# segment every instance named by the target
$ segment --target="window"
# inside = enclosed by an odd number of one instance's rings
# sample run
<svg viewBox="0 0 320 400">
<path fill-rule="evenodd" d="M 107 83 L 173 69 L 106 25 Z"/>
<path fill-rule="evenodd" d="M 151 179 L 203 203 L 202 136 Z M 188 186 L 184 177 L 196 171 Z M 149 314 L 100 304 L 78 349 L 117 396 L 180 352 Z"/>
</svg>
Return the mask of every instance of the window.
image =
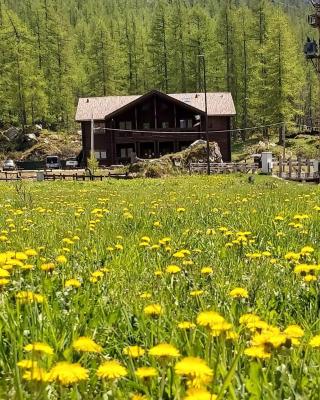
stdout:
<svg viewBox="0 0 320 400">
<path fill-rule="evenodd" d="M 96 151 L 94 152 L 96 153 L 94 153 L 97 160 L 103 160 L 107 158 L 107 154 L 106 151 L 100 150 L 102 151 L 98 150 Z"/>
<path fill-rule="evenodd" d="M 120 158 L 122 159 L 131 158 L 132 154 L 134 151 L 134 149 L 130 147 L 131 148 L 123 147 L 121 148 L 120 149 Z"/>
<path fill-rule="evenodd" d="M 169 122 L 165 121 L 166 122 L 162 122 L 162 128 L 164 129 L 168 129 L 169 127 Z"/>
<path fill-rule="evenodd" d="M 144 122 L 143 125 L 143 129 L 147 129 L 145 130 L 150 129 L 150 122 Z"/>
<path fill-rule="evenodd" d="M 119 129 L 124 130 L 132 130 L 132 121 L 120 121 L 119 124 Z"/>
<path fill-rule="evenodd" d="M 187 119 L 189 120 L 180 120 L 180 127 L 181 129 L 185 129 L 189 128 L 188 129 L 193 127 L 193 120 L 191 119 Z"/>
<path fill-rule="evenodd" d="M 180 120 L 180 128 L 182 129 L 186 129 L 187 127 L 187 120 Z"/>
</svg>

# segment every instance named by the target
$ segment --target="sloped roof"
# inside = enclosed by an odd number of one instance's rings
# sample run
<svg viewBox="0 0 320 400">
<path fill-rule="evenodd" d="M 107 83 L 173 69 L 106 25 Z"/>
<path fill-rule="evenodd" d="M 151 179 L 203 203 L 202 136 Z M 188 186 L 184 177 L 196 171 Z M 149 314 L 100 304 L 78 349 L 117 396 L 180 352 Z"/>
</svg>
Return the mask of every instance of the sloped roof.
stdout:
<svg viewBox="0 0 320 400">
<path fill-rule="evenodd" d="M 118 96 L 96 97 L 80 98 L 78 104 L 75 120 L 78 122 L 90 121 L 92 117 L 95 120 L 104 120 L 109 115 L 137 100 L 144 96 L 140 95 L 132 95 L 130 96 Z M 207 93 L 208 113 L 209 116 L 230 116 L 237 115 L 231 93 L 223 92 L 213 92 Z M 200 111 L 205 112 L 205 98 L 204 93 L 178 93 L 176 94 L 168 94 L 168 96 Z"/>
</svg>

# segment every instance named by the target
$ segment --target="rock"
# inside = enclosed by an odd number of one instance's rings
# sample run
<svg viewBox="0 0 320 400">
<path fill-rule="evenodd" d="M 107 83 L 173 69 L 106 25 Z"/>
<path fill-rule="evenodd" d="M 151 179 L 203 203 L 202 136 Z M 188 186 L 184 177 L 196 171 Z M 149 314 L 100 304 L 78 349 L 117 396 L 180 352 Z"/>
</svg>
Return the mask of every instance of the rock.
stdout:
<svg viewBox="0 0 320 400">
<path fill-rule="evenodd" d="M 10 141 L 10 139 L 5 135 L 3 134 L 5 133 L 0 132 L 0 143 L 9 143 Z"/>
<path fill-rule="evenodd" d="M 22 134 L 22 130 L 18 128 L 14 127 L 10 127 L 10 128 L 2 133 L 11 141 L 15 141 L 19 140 Z"/>
<path fill-rule="evenodd" d="M 28 143 L 31 147 L 32 146 L 38 142 L 38 140 L 36 134 L 32 133 L 30 134 L 28 134 L 24 135 L 24 141 Z"/>
<path fill-rule="evenodd" d="M 36 124 L 35 127 L 38 131 L 41 131 L 43 128 L 41 124 Z"/>
<path fill-rule="evenodd" d="M 197 140 L 190 145 L 189 148 L 191 148 L 198 145 L 206 145 L 206 141 L 202 139 L 198 139 L 200 140 Z"/>
</svg>

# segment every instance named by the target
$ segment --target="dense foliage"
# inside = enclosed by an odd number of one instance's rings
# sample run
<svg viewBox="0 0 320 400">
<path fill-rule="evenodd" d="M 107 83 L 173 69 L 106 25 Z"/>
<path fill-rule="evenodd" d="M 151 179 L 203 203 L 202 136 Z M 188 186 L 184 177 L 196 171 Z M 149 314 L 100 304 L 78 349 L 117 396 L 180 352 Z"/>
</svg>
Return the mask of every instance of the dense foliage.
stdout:
<svg viewBox="0 0 320 400">
<path fill-rule="evenodd" d="M 320 391 L 319 249 L 320 217 L 319 188 L 257 177 L 254 184 L 249 184 L 244 176 L 181 177 L 164 180 L 114 182 L 82 183 L 68 182 L 0 184 L 0 191 L 0 371 L 0 398 L 5 399 L 64 400 L 68 399 L 197 400 L 244 399 L 318 399 Z"/>
<path fill-rule="evenodd" d="M 201 91 L 204 86 L 201 60 L 197 55 L 205 53 L 207 62 L 208 89 L 214 91 L 231 91 L 236 102 L 238 114 L 236 125 L 240 127 L 284 121 L 289 122 L 309 122 L 314 113 L 317 95 L 315 74 L 311 66 L 306 63 L 303 56 L 303 45 L 309 29 L 306 20 L 308 8 L 305 1 L 233 0 L 222 1 L 186 0 L 0 0 L 0 118 L 2 123 L 29 124 L 38 121 L 46 122 L 53 128 L 67 128 L 72 126 L 75 106 L 79 96 L 95 96 L 142 93 L 154 87 L 167 92 Z M 309 30 L 310 37 L 315 34 Z"/>
</svg>

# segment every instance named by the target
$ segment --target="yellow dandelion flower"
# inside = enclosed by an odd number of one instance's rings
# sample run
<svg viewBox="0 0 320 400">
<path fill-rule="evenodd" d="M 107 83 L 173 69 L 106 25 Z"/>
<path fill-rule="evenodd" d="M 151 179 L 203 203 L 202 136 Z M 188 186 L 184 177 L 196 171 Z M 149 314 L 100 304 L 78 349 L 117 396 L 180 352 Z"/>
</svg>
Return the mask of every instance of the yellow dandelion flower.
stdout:
<svg viewBox="0 0 320 400">
<path fill-rule="evenodd" d="M 300 252 L 301 255 L 309 255 L 313 253 L 315 251 L 313 247 L 309 246 L 306 246 L 302 248 Z"/>
<path fill-rule="evenodd" d="M 198 316 L 197 317 L 197 324 L 201 326 L 203 326 L 210 327 L 219 323 L 221 323 L 225 322 L 224 318 L 218 313 L 213 311 L 203 311 L 205 312 L 200 312 Z"/>
<path fill-rule="evenodd" d="M 10 280 L 5 278 L 0 278 L 0 287 L 3 286 L 5 286 L 10 283 Z"/>
<path fill-rule="evenodd" d="M 91 276 L 95 278 L 101 278 L 105 275 L 104 274 L 103 272 L 99 270 L 100 271 L 96 271 L 92 273 L 91 272 Z"/>
<path fill-rule="evenodd" d="M 309 341 L 309 346 L 310 346 L 314 348 L 320 348 L 320 334 L 315 336 Z"/>
<path fill-rule="evenodd" d="M 91 338 L 87 337 L 80 337 L 74 341 L 72 345 L 73 348 L 77 351 L 81 352 L 100 353 L 103 351 L 102 347 L 93 341 Z"/>
<path fill-rule="evenodd" d="M 69 385 L 88 379 L 88 374 L 89 376 L 88 370 L 83 367 L 78 363 L 60 362 L 53 367 L 49 373 L 49 379 L 58 383 L 62 385 Z"/>
<path fill-rule="evenodd" d="M 163 309 L 161 305 L 159 304 L 152 304 L 147 306 L 146 306 L 143 311 L 144 311 L 144 314 L 148 316 L 158 316 L 163 314 Z"/>
<path fill-rule="evenodd" d="M 179 252 L 175 252 L 173 255 L 173 257 L 178 258 L 183 258 L 185 257 L 185 253 L 182 251 L 177 251 Z"/>
<path fill-rule="evenodd" d="M 232 328 L 232 324 L 224 320 L 224 321 L 214 323 L 214 322 L 210 324 L 211 334 L 212 336 L 216 337 L 223 333 L 228 331 Z"/>
<path fill-rule="evenodd" d="M 159 374 L 158 373 L 156 369 L 152 367 L 139 367 L 135 372 L 135 374 L 138 378 L 143 379 L 147 379 L 155 377 Z"/>
<path fill-rule="evenodd" d="M 130 398 L 132 399 L 130 400 L 148 400 L 148 397 L 142 394 L 138 394 L 140 393 L 136 394 L 132 394 Z"/>
<path fill-rule="evenodd" d="M 186 398 L 185 396 L 183 400 L 216 400 L 217 398 L 217 396 L 213 394 L 212 394 L 205 389 L 201 388 L 189 388 L 186 393 Z"/>
<path fill-rule="evenodd" d="M 248 298 L 248 292 L 247 290 L 243 288 L 238 287 L 230 291 L 229 296 L 233 298 Z"/>
<path fill-rule="evenodd" d="M 150 299 L 152 296 L 150 293 L 146 292 L 142 293 L 138 296 L 142 299 Z"/>
<path fill-rule="evenodd" d="M 0 278 L 5 278 L 10 277 L 10 274 L 7 270 L 0 268 Z"/>
<path fill-rule="evenodd" d="M 15 254 L 15 258 L 20 261 L 24 261 L 28 259 L 28 256 L 23 252 L 18 252 Z"/>
<path fill-rule="evenodd" d="M 47 344 L 45 343 L 39 342 L 35 342 L 30 344 L 29 344 L 24 347 L 25 351 L 30 352 L 34 352 L 32 353 L 38 352 L 36 353 L 41 353 L 49 355 L 53 355 L 54 353 L 53 348 Z"/>
<path fill-rule="evenodd" d="M 234 341 L 238 340 L 239 336 L 239 334 L 237 332 L 228 330 L 226 333 L 226 339 L 229 340 L 236 340 Z"/>
<path fill-rule="evenodd" d="M 207 365 L 206 361 L 200 358 L 196 357 L 185 357 L 175 365 L 175 371 L 177 375 L 192 377 L 200 376 L 203 375 L 207 375 L 211 377 L 213 376 L 213 372 L 211 368 Z"/>
<path fill-rule="evenodd" d="M 43 303 L 44 301 L 44 296 L 43 296 L 39 294 L 28 291 L 21 291 L 16 294 L 16 300 L 20 303 Z"/>
<path fill-rule="evenodd" d="M 128 346 L 123 349 L 123 354 L 128 356 L 132 358 L 138 358 L 144 355 L 145 354 L 145 350 L 142 348 L 138 346 Z"/>
<path fill-rule="evenodd" d="M 316 276 L 308 274 L 309 275 L 304 276 L 303 279 L 304 281 L 308 283 L 311 282 L 317 281 L 317 280 Z"/>
<path fill-rule="evenodd" d="M 205 292 L 202 290 L 194 290 L 190 292 L 190 296 L 195 297 L 197 297 L 203 294 Z"/>
<path fill-rule="evenodd" d="M 41 270 L 45 271 L 45 272 L 54 270 L 55 268 L 55 264 L 53 263 L 45 263 L 40 266 Z"/>
<path fill-rule="evenodd" d="M 33 269 L 34 269 L 34 265 L 28 264 L 26 264 L 22 266 L 21 269 L 23 271 L 29 271 Z"/>
<path fill-rule="evenodd" d="M 263 359 L 267 359 L 271 357 L 271 354 L 266 351 L 265 350 L 264 346 L 254 346 L 244 350 L 244 354 L 250 357 Z"/>
<path fill-rule="evenodd" d="M 164 343 L 152 347 L 149 351 L 149 353 L 151 356 L 158 357 L 179 357 L 180 355 L 179 351 L 177 348 L 170 344 Z"/>
<path fill-rule="evenodd" d="M 127 372 L 126 368 L 122 366 L 120 362 L 116 360 L 109 360 L 100 365 L 97 371 L 97 377 L 111 380 L 115 380 L 126 376 Z"/>
<path fill-rule="evenodd" d="M 197 325 L 193 323 L 188 321 L 183 321 L 178 324 L 178 328 L 185 330 L 194 329 L 196 326 Z"/>
<path fill-rule="evenodd" d="M 201 274 L 205 275 L 209 275 L 209 274 L 213 273 L 213 268 L 209 267 L 203 267 L 201 270 Z"/>
<path fill-rule="evenodd" d="M 157 270 L 156 272 L 155 270 L 155 274 L 154 272 L 155 276 L 159 276 L 158 277 L 163 275 L 163 272 L 161 270 Z"/>
<path fill-rule="evenodd" d="M 64 255 L 60 255 L 56 257 L 56 262 L 60 264 L 64 264 L 67 263 L 67 259 Z"/>
<path fill-rule="evenodd" d="M 41 368 L 37 366 L 34 366 L 29 369 L 25 371 L 22 377 L 26 380 L 28 381 L 47 382 L 50 380 L 50 374 L 42 368 Z"/>
<path fill-rule="evenodd" d="M 38 364 L 36 360 L 32 360 L 26 359 L 18 362 L 17 365 L 18 366 L 23 369 L 30 369 L 38 366 Z"/>
<path fill-rule="evenodd" d="M 79 288 L 81 286 L 81 282 L 79 280 L 75 279 L 70 279 L 66 281 L 64 286 L 67 288 L 70 287 Z"/>
<path fill-rule="evenodd" d="M 174 265 L 170 265 L 166 268 L 166 272 L 170 274 L 175 274 L 180 272 L 181 270 L 182 269 L 178 266 Z"/>
<path fill-rule="evenodd" d="M 252 345 L 255 346 L 271 345 L 273 348 L 277 348 L 285 344 L 287 339 L 287 336 L 279 330 L 277 329 L 270 329 L 269 327 L 269 330 L 264 331 L 261 333 L 254 335 L 252 339 Z"/>
<path fill-rule="evenodd" d="M 284 330 L 284 334 L 285 334 L 290 338 L 300 338 L 304 336 L 304 332 L 302 328 L 300 326 L 296 325 L 290 325 Z"/>
<path fill-rule="evenodd" d="M 32 249 L 26 249 L 24 253 L 29 257 L 35 257 L 39 254 L 38 253 L 36 250 Z"/>
</svg>

